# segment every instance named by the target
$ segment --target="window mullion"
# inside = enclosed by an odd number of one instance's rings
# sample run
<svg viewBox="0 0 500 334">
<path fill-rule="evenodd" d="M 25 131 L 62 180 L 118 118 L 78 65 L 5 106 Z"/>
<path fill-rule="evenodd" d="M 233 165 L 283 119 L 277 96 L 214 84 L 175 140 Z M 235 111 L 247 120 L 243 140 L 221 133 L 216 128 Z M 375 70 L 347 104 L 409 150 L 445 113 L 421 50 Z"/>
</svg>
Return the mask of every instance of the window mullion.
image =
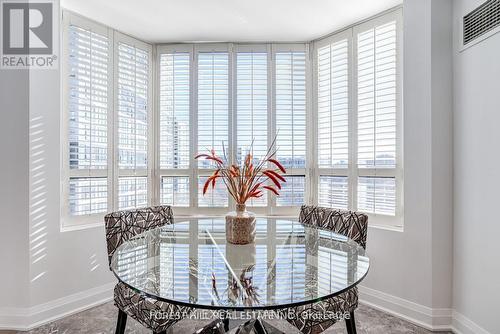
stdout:
<svg viewBox="0 0 500 334">
<path fill-rule="evenodd" d="M 228 142 L 227 144 L 230 157 L 228 157 L 229 163 L 233 163 L 236 162 L 236 137 L 237 133 L 236 126 L 236 114 L 237 114 L 235 106 L 236 106 L 236 95 L 237 91 L 236 86 L 236 54 L 234 46 L 231 42 L 228 47 L 228 108 Z M 228 193 L 228 209 L 235 208 L 235 200 Z"/>
<path fill-rule="evenodd" d="M 117 124 L 118 120 L 117 111 L 115 105 L 118 94 L 118 84 L 117 86 L 118 76 L 115 67 L 117 63 L 117 54 L 114 34 L 111 29 L 108 29 L 109 46 L 109 57 L 108 70 L 110 75 L 108 77 L 108 88 L 111 95 L 108 99 L 108 106 L 109 110 L 108 115 L 108 168 L 109 172 L 108 177 L 108 211 L 114 211 L 118 210 L 118 146 L 118 128 Z"/>
<path fill-rule="evenodd" d="M 190 61 L 190 77 L 191 81 L 190 94 L 191 98 L 190 105 L 190 134 L 191 150 L 189 159 L 190 163 L 190 169 L 191 173 L 190 180 L 190 208 L 198 208 L 198 164 L 194 157 L 198 152 L 198 111 L 198 48 L 195 46 L 192 47 Z"/>
<path fill-rule="evenodd" d="M 348 179 L 349 195 L 349 208 L 354 211 L 357 210 L 357 195 L 358 173 L 357 163 L 358 159 L 358 143 L 357 139 L 358 109 L 358 98 L 357 100 L 358 84 L 355 74 L 357 70 L 357 40 L 354 36 L 353 29 L 350 29 L 348 38 L 349 48 L 348 62 L 349 66 L 349 95 L 348 93 L 349 105 L 349 159 L 348 163 L 349 175 Z"/>
<path fill-rule="evenodd" d="M 269 61 L 270 65 L 268 71 L 268 78 L 270 78 L 268 90 L 271 94 L 271 102 L 269 106 L 270 110 L 268 120 L 269 124 L 268 139 L 269 145 L 276 135 L 277 131 L 276 126 L 276 54 L 275 45 L 273 44 L 270 48 L 270 59 Z M 268 210 L 269 214 L 274 214 L 276 210 L 276 196 L 268 196 Z"/>
</svg>

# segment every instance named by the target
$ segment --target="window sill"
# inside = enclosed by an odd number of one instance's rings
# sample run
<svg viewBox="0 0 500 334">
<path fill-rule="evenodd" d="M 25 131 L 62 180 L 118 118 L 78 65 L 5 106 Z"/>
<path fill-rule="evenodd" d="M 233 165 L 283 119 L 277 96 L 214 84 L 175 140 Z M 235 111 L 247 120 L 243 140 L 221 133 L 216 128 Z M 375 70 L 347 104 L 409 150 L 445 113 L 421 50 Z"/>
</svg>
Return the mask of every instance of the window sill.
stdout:
<svg viewBox="0 0 500 334">
<path fill-rule="evenodd" d="M 404 232 L 404 226 L 402 225 L 381 224 L 375 224 L 377 223 L 370 224 L 369 222 L 368 227 L 371 228 L 376 229 L 389 231 L 394 232 Z"/>
<path fill-rule="evenodd" d="M 71 232 L 96 228 L 104 227 L 104 223 L 102 222 L 98 222 L 100 223 L 78 223 L 66 224 L 62 224 L 60 228 L 60 232 Z"/>
<path fill-rule="evenodd" d="M 85 230 L 95 228 L 100 228 L 104 227 L 104 222 L 102 217 L 98 222 L 75 222 L 71 223 L 67 221 L 63 220 L 60 228 L 60 232 L 71 232 Z M 201 219 L 205 218 L 209 219 L 218 218 L 223 218 L 226 214 L 219 214 L 215 213 L 213 214 L 205 214 L 183 215 L 176 215 L 174 220 L 178 222 L 185 221 L 191 219 Z M 369 221 L 368 227 L 373 229 L 384 230 L 394 232 L 404 232 L 404 225 L 400 224 L 384 224 L 379 222 L 375 223 L 370 223 Z M 295 215 L 272 215 L 256 214 L 257 218 L 267 217 L 280 219 L 296 219 L 299 218 Z"/>
</svg>

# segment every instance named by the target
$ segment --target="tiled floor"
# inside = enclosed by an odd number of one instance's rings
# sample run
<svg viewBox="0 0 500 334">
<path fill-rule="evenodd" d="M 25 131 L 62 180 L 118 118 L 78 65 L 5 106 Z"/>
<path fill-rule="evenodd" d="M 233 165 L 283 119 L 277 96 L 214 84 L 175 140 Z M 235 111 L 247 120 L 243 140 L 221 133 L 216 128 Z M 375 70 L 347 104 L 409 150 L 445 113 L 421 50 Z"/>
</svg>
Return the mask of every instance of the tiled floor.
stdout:
<svg viewBox="0 0 500 334">
<path fill-rule="evenodd" d="M 70 334 L 74 333 L 89 334 L 110 334 L 114 333 L 116 321 L 117 311 L 113 303 L 108 303 L 62 319 L 55 322 L 27 332 L 0 331 L 0 334 L 17 334 L 21 333 L 26 334 Z M 362 305 L 356 312 L 357 333 L 362 334 L 394 334 L 403 333 L 426 334 L 430 332 L 398 318 L 389 315 L 366 306 Z M 181 323 L 176 324 L 173 329 L 173 333 L 178 334 L 191 334 L 197 329 L 202 327 L 207 321 L 186 320 Z M 133 320 L 129 320 L 127 324 L 127 334 L 136 334 L 151 333 Z M 325 334 L 330 334 L 347 333 L 343 322 L 335 325 L 326 331 Z M 286 323 L 272 323 L 287 333 L 299 333 L 291 327 Z"/>
</svg>

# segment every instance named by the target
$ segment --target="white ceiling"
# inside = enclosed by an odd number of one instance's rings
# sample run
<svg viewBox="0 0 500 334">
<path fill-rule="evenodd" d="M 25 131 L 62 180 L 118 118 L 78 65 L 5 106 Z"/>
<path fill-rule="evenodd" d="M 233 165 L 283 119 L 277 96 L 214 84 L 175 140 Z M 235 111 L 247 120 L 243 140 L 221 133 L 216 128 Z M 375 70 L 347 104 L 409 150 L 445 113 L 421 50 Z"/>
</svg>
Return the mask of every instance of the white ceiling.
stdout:
<svg viewBox="0 0 500 334">
<path fill-rule="evenodd" d="M 222 41 L 245 42 L 268 41 L 308 41 L 322 36 L 364 19 L 401 3 L 401 0 L 229 0 L 61 0 L 62 7 L 68 9 L 130 35 L 151 42 L 194 42 Z"/>
</svg>

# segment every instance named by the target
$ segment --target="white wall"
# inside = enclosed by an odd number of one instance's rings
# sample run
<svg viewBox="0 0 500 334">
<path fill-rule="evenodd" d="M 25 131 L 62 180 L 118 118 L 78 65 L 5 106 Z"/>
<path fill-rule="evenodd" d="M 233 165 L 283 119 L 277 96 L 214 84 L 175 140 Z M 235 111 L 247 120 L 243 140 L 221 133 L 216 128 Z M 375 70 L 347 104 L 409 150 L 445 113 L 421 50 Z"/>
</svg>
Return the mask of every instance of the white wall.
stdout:
<svg viewBox="0 0 500 334">
<path fill-rule="evenodd" d="M 500 180 L 498 176 L 500 161 L 500 32 L 463 52 L 458 51 L 460 34 L 459 20 L 463 15 L 483 2 L 482 0 L 454 0 L 454 39 L 455 43 L 454 56 L 454 233 L 454 273 L 453 306 L 457 312 L 491 333 L 500 333 L 500 321 L 498 317 L 498 302 L 500 298 L 500 244 L 499 240 L 500 227 L 498 215 Z M 483 333 L 477 327 L 475 333 Z"/>
<path fill-rule="evenodd" d="M 39 142 L 44 146 L 40 149 L 32 149 L 30 157 L 31 169 L 37 169 L 37 173 L 31 173 L 30 184 L 35 184 L 39 181 L 44 187 L 44 191 L 40 194 L 33 192 L 31 198 L 31 210 L 39 210 L 45 214 L 43 220 L 37 220 L 35 215 L 30 221 L 30 237 L 35 238 L 39 236 L 38 229 L 43 228 L 42 238 L 46 241 L 44 253 L 44 257 L 37 261 L 40 256 L 31 254 L 30 263 L 30 274 L 32 278 L 41 275 L 38 279 L 30 284 L 30 299 L 31 305 L 38 305 L 73 294 L 105 285 L 113 282 L 114 278 L 108 268 L 104 224 L 100 227 L 68 232 L 60 232 L 60 159 L 61 153 L 60 146 L 60 71 L 39 71 L 32 70 L 30 74 L 30 120 L 40 129 Z"/>
<path fill-rule="evenodd" d="M 450 0 L 407 0 L 404 4 L 404 100 L 405 227 L 403 232 L 370 228 L 368 236 L 368 250 L 373 264 L 364 285 L 362 299 L 403 314 L 428 327 L 437 327 L 450 321 L 447 311 L 451 306 L 451 238 L 451 183 L 446 176 L 451 170 L 451 157 L 449 153 L 451 130 L 450 96 L 445 78 L 451 74 L 446 68 L 448 45 L 440 41 L 448 32 L 446 25 L 436 22 L 449 8 Z M 43 213 L 43 219 L 34 214 L 29 221 L 30 238 L 45 241 L 44 253 L 26 255 L 25 265 L 20 262 L 19 266 L 29 268 L 29 279 L 38 278 L 33 282 L 18 282 L 17 288 L 30 291 L 26 302 L 31 306 L 30 319 L 35 322 L 97 302 L 110 295 L 113 278 L 108 270 L 103 227 L 61 233 L 59 217 L 60 185 L 60 133 L 60 71 L 35 71 L 30 72 L 29 84 L 30 120 L 41 131 L 31 136 L 44 146 L 32 145 L 31 167 L 37 170 L 30 175 L 32 185 L 37 181 L 45 187 L 43 191 L 33 192 L 31 200 L 32 210 Z M 17 176 L 21 179 L 22 169 L 28 169 L 27 161 L 20 161 L 11 168 L 19 168 Z M 27 116 L 14 115 L 20 127 L 28 122 Z M 27 217 L 24 231 L 16 231 L 28 243 Z M 13 206 L 26 209 L 27 205 L 21 201 Z M 441 70 L 439 75 L 433 74 L 432 68 Z M 18 245 L 26 252 L 27 246 Z M 16 139 L 22 139 L 19 133 Z"/>
<path fill-rule="evenodd" d="M 29 76 L 28 71 L 12 70 L 0 70 L 0 114 L 2 119 L 0 123 L 0 151 L 2 155 L 0 178 L 0 264 L 1 268 L 0 283 L 2 294 L 0 301 L 0 325 L 3 315 L 16 313 L 17 309 L 29 306 L 29 297 L 27 289 L 29 268 L 28 261 L 28 156 L 28 150 Z M 6 312 L 7 308 L 12 312 Z"/>
<path fill-rule="evenodd" d="M 368 250 L 371 260 L 371 269 L 364 285 L 369 288 L 362 297 L 374 305 L 381 306 L 416 320 L 426 327 L 439 328 L 450 323 L 451 309 L 452 218 L 451 149 L 451 123 L 452 107 L 451 74 L 451 45 L 444 40 L 451 37 L 451 0 L 405 0 L 404 5 L 404 170 L 405 175 L 404 222 L 404 232 L 395 232 L 371 228 L 368 234 Z"/>
</svg>

